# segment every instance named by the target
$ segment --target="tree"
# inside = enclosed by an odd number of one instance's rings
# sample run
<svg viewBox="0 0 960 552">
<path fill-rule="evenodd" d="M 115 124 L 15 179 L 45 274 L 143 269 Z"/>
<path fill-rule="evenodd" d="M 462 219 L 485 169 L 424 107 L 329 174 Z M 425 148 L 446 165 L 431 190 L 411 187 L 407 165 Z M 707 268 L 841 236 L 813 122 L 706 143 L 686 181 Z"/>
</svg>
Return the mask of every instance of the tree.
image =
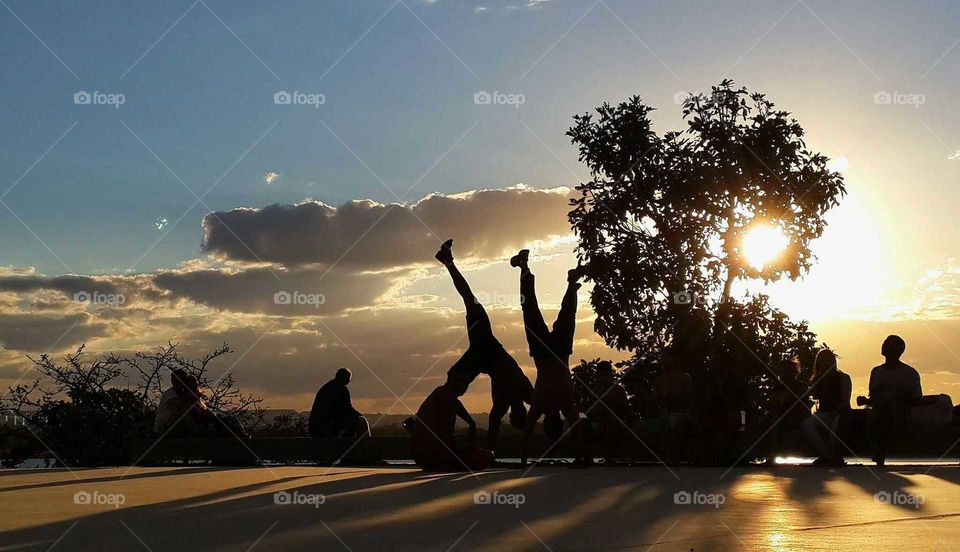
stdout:
<svg viewBox="0 0 960 552">
<path fill-rule="evenodd" d="M 809 356 L 816 339 L 803 323 L 792 323 L 783 313 L 770 306 L 765 296 L 734 298 L 731 291 L 737 279 L 796 279 L 810 269 L 814 259 L 809 246 L 825 230 L 824 216 L 845 193 L 842 175 L 827 168 L 827 157 L 806 148 L 802 126 L 761 94 L 750 92 L 725 79 L 708 94 L 691 95 L 681 106 L 687 129 L 660 135 L 653 131 L 649 115 L 654 109 L 635 96 L 615 107 L 606 102 L 593 113 L 576 116 L 568 135 L 579 149 L 579 158 L 591 169 L 591 181 L 580 184 L 569 218 L 579 241 L 577 254 L 594 288 L 591 299 L 597 316 L 596 329 L 612 347 L 635 352 L 633 379 L 649 383 L 661 351 L 670 346 L 683 356 L 693 374 L 715 362 L 733 362 L 752 373 L 757 364 L 775 364 L 782 355 Z M 744 236 L 759 226 L 772 227 L 787 239 L 785 251 L 770 262 L 758 267 L 748 263 L 743 250 Z"/>
<path fill-rule="evenodd" d="M 0 398 L 0 412 L 13 413 L 25 419 L 31 435 L 54 455 L 57 462 L 69 465 L 116 465 L 130 462 L 131 445 L 135 439 L 153 437 L 154 411 L 172 369 L 182 369 L 197 377 L 200 388 L 210 409 L 219 415 L 239 417 L 247 424 L 259 422 L 263 417 L 262 399 L 240 392 L 230 374 L 212 382 L 207 369 L 213 360 L 232 352 L 226 344 L 196 360 L 184 358 L 177 350 L 177 344 L 171 343 L 151 353 L 138 352 L 128 358 L 111 353 L 90 360 L 83 345 L 59 361 L 45 354 L 37 358 L 30 357 L 41 377 L 28 384 L 20 384 L 10 388 L 6 397 Z M 121 387 L 130 366 L 140 374 L 140 381 L 133 389 Z M 20 431 L 0 446 L 0 451 L 17 443 L 24 438 Z"/>
</svg>

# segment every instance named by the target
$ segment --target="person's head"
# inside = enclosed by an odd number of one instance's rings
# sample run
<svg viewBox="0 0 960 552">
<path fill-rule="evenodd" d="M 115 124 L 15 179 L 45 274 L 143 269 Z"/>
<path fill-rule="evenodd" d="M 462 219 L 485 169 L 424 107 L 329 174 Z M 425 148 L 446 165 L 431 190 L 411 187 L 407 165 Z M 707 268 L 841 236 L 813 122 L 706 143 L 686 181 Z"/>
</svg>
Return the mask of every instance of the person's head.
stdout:
<svg viewBox="0 0 960 552">
<path fill-rule="evenodd" d="M 612 384 L 615 380 L 615 372 L 612 364 L 610 361 L 602 360 L 597 363 L 595 369 L 595 374 L 598 382 L 602 385 L 607 385 Z"/>
<path fill-rule="evenodd" d="M 545 434 L 550 440 L 555 441 L 562 437 L 564 424 L 559 412 L 558 411 L 554 411 L 545 414 L 543 425 L 543 429 Z"/>
<path fill-rule="evenodd" d="M 831 373 L 837 371 L 837 358 L 835 354 L 832 350 L 824 348 L 819 351 L 815 358 L 813 370 L 811 376 L 812 382 L 817 382 Z"/>
<path fill-rule="evenodd" d="M 510 425 L 518 429 L 524 429 L 526 422 L 527 410 L 523 402 L 521 401 L 512 406 L 510 412 L 509 417 Z"/>
<path fill-rule="evenodd" d="M 799 374 L 799 367 L 797 359 L 783 359 L 779 365 L 780 373 L 780 380 L 794 380 L 798 378 Z"/>
<path fill-rule="evenodd" d="M 184 388 L 192 397 L 196 398 L 200 397 L 199 385 L 198 380 L 195 376 L 191 375 L 187 375 L 183 381 Z"/>
<path fill-rule="evenodd" d="M 185 382 L 187 378 L 187 374 L 185 370 L 181 369 L 176 369 L 171 371 L 171 385 L 175 392 L 179 393 L 184 390 L 185 386 L 184 382 Z"/>
<path fill-rule="evenodd" d="M 894 335 L 889 335 L 884 341 L 881 350 L 881 354 L 889 361 L 898 361 L 905 351 L 906 347 L 905 341 L 900 336 Z"/>
<path fill-rule="evenodd" d="M 341 368 L 337 370 L 335 376 L 335 380 L 342 385 L 348 385 L 352 378 L 352 373 L 349 369 L 345 368 Z"/>
</svg>

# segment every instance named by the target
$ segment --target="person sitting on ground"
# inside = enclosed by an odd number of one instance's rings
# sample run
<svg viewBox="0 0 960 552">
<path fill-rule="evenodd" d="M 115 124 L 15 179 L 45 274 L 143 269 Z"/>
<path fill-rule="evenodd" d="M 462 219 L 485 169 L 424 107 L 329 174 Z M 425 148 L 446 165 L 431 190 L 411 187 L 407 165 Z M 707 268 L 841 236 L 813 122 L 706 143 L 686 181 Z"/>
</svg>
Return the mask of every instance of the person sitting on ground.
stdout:
<svg viewBox="0 0 960 552">
<path fill-rule="evenodd" d="M 810 411 L 812 404 L 809 398 L 809 387 L 805 382 L 801 381 L 799 373 L 800 367 L 797 359 L 785 359 L 779 364 L 778 384 L 774 391 L 774 396 L 771 407 L 764 417 L 758 422 L 756 431 L 761 433 L 759 448 L 766 457 L 766 464 L 771 465 L 775 462 L 776 455 L 780 448 L 784 435 L 794 431 L 800 431 L 801 425 L 810 415 Z"/>
<path fill-rule="evenodd" d="M 842 452 L 838 446 L 838 434 L 842 418 L 851 410 L 850 403 L 852 391 L 852 382 L 850 376 L 838 369 L 836 354 L 828 349 L 821 349 L 816 356 L 812 373 L 810 391 L 817 404 L 817 412 L 802 422 L 801 428 L 806 440 L 820 455 L 813 465 L 820 466 L 841 466 L 845 464 Z M 827 439 L 823 439 L 826 433 Z"/>
<path fill-rule="evenodd" d="M 352 379 L 352 372 L 346 368 L 339 368 L 336 373 L 334 378 L 322 386 L 316 394 L 309 417 L 308 426 L 310 435 L 315 438 L 359 437 L 370 436 L 370 426 L 366 418 L 359 413 L 352 405 L 350 393 L 347 387 Z"/>
<path fill-rule="evenodd" d="M 562 414 L 573 433 L 578 464 L 590 463 L 585 454 L 582 425 L 577 424 L 579 419 L 569 362 L 572 351 L 576 323 L 577 293 L 581 285 L 578 281 L 581 273 L 576 269 L 568 271 L 567 289 L 561 301 L 561 308 L 551 330 L 547 326 L 539 307 L 535 291 L 535 277 L 528 267 L 529 250 L 523 249 L 509 261 L 512 266 L 520 269 L 520 297 L 526 336 L 530 353 L 537 370 L 537 378 L 533 393 L 533 400 L 526 422 L 521 449 L 521 465 L 526 465 L 531 437 L 537 421 L 543 415 L 549 416 L 551 420 L 556 420 L 556 413 Z"/>
<path fill-rule="evenodd" d="M 686 442 L 692 430 L 692 415 L 694 404 L 694 384 L 692 378 L 684 369 L 678 358 L 671 350 L 663 352 L 660 360 L 661 374 L 654 379 L 652 391 L 650 395 L 650 405 L 657 415 L 652 422 L 652 431 L 662 436 L 661 440 L 665 463 L 675 464 L 681 459 L 681 445 Z"/>
<path fill-rule="evenodd" d="M 532 402 L 533 386 L 516 361 L 506 350 L 495 336 L 486 310 L 473 293 L 469 285 L 455 264 L 452 251 L 453 239 L 445 241 L 435 256 L 447 269 L 459 294 L 465 304 L 467 332 L 469 343 L 466 353 L 448 370 L 448 379 L 459 379 L 469 385 L 481 373 L 489 374 L 491 382 L 492 407 L 489 416 L 487 448 L 495 451 L 502 420 L 509 409 L 510 424 L 519 430 L 525 426 L 527 411 L 525 404 Z"/>
<path fill-rule="evenodd" d="M 478 471 L 489 467 L 493 460 L 492 452 L 475 448 L 477 432 L 476 423 L 459 399 L 468 390 L 468 382 L 453 376 L 432 392 L 420 406 L 415 416 L 406 420 L 403 425 L 411 432 L 413 458 L 417 465 L 425 471 L 455 472 L 460 471 Z M 463 451 L 455 444 L 454 435 L 456 421 L 458 417 L 468 424 L 469 450 Z"/>
<path fill-rule="evenodd" d="M 629 429 L 633 416 L 630 407 L 628 394 L 623 386 L 618 382 L 611 361 L 601 361 L 596 364 L 596 389 L 590 393 L 587 404 L 583 405 L 583 411 L 588 419 L 598 424 L 604 445 L 606 465 L 612 464 L 616 455 L 619 443 L 624 431 Z"/>
<path fill-rule="evenodd" d="M 874 460 L 879 467 L 884 465 L 890 441 L 894 435 L 904 430 L 909 425 L 911 409 L 919 405 L 922 398 L 920 375 L 915 369 L 899 360 L 907 348 L 904 340 L 896 335 L 889 335 L 881 346 L 881 354 L 886 359 L 884 363 L 872 369 L 869 381 L 869 397 L 857 397 L 858 405 L 869 405 L 872 409 L 870 420 L 871 433 L 875 446 Z"/>
</svg>

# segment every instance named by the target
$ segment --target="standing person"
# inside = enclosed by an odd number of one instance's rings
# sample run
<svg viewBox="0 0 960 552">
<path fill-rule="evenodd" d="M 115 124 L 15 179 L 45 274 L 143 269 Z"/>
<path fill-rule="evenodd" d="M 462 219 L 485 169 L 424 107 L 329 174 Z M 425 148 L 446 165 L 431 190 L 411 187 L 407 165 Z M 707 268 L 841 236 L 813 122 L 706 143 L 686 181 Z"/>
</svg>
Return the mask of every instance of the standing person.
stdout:
<svg viewBox="0 0 960 552">
<path fill-rule="evenodd" d="M 568 286 L 562 300 L 560 310 L 551 330 L 547 327 L 539 307 L 535 291 L 535 278 L 528 266 L 529 251 L 524 249 L 511 259 L 510 265 L 520 269 L 520 289 L 523 318 L 529 349 L 537 370 L 537 378 L 533 393 L 533 401 L 526 421 L 521 452 L 521 464 L 526 466 L 531 436 L 537 421 L 543 414 L 556 421 L 556 413 L 562 414 L 573 430 L 578 463 L 590 463 L 584 453 L 582 426 L 578 424 L 579 414 L 576 404 L 571 372 L 569 366 L 569 358 L 572 353 L 576 321 L 577 292 L 581 286 L 579 269 L 568 271 Z"/>
<path fill-rule="evenodd" d="M 849 412 L 852 389 L 851 377 L 837 368 L 837 356 L 830 349 L 822 349 L 816 355 L 811 380 L 810 393 L 818 403 L 816 413 L 802 422 L 801 427 L 807 442 L 814 447 L 820 456 L 813 464 L 817 466 L 841 466 L 845 464 L 842 453 L 837 446 L 837 436 L 843 415 Z M 828 434 L 828 440 L 824 440 L 824 434 Z"/>
<path fill-rule="evenodd" d="M 489 466 L 493 459 L 491 452 L 473 448 L 476 441 L 476 424 L 459 399 L 468 390 L 468 382 L 453 376 L 432 392 L 422 403 L 414 417 L 405 421 L 404 425 L 411 433 L 413 457 L 417 465 L 425 471 L 471 471 L 482 470 Z M 455 423 L 458 417 L 468 424 L 469 443 L 471 450 L 465 453 L 458 448 L 454 440 Z"/>
<path fill-rule="evenodd" d="M 620 440 L 623 434 L 624 429 L 628 428 L 633 419 L 629 398 L 625 388 L 617 380 L 611 361 L 601 361 L 596 364 L 596 382 L 595 393 L 591 391 L 583 410 L 586 417 L 598 424 L 604 445 L 605 465 L 612 465 L 617 454 Z M 545 419 L 544 426 L 546 431 L 547 422 Z"/>
<path fill-rule="evenodd" d="M 524 427 L 527 413 L 525 404 L 532 401 L 533 386 L 516 361 L 506 350 L 494 335 L 490 320 L 483 306 L 473 293 L 469 285 L 455 264 L 452 252 L 453 239 L 445 241 L 435 256 L 447 269 L 456 289 L 464 302 L 469 345 L 467 351 L 448 371 L 448 379 L 457 379 L 469 385 L 480 373 L 487 373 L 491 380 L 492 405 L 489 417 L 487 448 L 494 451 L 503 417 L 509 409 L 511 425 L 519 429 Z"/>
<path fill-rule="evenodd" d="M 366 418 L 359 413 L 352 405 L 350 393 L 347 387 L 352 379 L 352 372 L 346 368 L 339 368 L 336 373 L 334 378 L 322 386 L 317 392 L 311 410 L 308 422 L 308 427 L 310 435 L 315 438 L 348 436 L 353 437 L 370 436 L 370 425 Z"/>
<path fill-rule="evenodd" d="M 871 406 L 871 434 L 875 444 L 874 460 L 878 466 L 883 466 L 891 438 L 909 425 L 911 408 L 918 405 L 922 397 L 920 375 L 915 369 L 899 360 L 907 348 L 904 340 L 896 335 L 889 335 L 881 346 L 881 353 L 886 362 L 872 369 L 869 381 L 869 397 L 858 397 L 858 404 Z"/>
<path fill-rule="evenodd" d="M 773 465 L 784 434 L 793 431 L 800 430 L 802 423 L 810 416 L 811 402 L 809 398 L 809 386 L 799 378 L 799 365 L 797 359 L 784 359 L 779 366 L 778 381 L 780 385 L 776 389 L 772 406 L 765 416 L 758 422 L 756 431 L 760 432 L 763 436 L 759 447 L 766 456 L 766 465 Z"/>
<path fill-rule="evenodd" d="M 690 375 L 685 371 L 680 359 L 673 351 L 668 350 L 663 353 L 660 360 L 661 372 L 654 381 L 650 400 L 657 414 L 654 430 L 662 434 L 663 453 L 667 463 L 677 464 L 683 457 L 682 451 L 693 430 L 693 411 L 695 399 L 694 383 Z"/>
</svg>

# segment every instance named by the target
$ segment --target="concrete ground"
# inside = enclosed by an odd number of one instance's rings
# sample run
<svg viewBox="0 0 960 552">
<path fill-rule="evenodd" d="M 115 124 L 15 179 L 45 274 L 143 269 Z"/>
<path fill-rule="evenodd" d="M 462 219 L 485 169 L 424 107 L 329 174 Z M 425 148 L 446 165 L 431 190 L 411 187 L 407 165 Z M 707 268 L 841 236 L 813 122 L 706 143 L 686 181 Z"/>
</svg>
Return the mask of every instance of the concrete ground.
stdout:
<svg viewBox="0 0 960 552">
<path fill-rule="evenodd" d="M 551 550 L 555 551 L 630 550 L 957 550 L 960 531 L 960 469 L 953 467 L 896 467 L 881 471 L 863 467 L 830 470 L 807 467 L 735 468 L 600 467 L 587 470 L 542 466 L 529 471 L 496 469 L 479 474 L 436 475 L 405 468 L 260 467 L 254 468 L 122 468 L 73 470 L 0 471 L 0 550 L 315 550 Z"/>
</svg>

